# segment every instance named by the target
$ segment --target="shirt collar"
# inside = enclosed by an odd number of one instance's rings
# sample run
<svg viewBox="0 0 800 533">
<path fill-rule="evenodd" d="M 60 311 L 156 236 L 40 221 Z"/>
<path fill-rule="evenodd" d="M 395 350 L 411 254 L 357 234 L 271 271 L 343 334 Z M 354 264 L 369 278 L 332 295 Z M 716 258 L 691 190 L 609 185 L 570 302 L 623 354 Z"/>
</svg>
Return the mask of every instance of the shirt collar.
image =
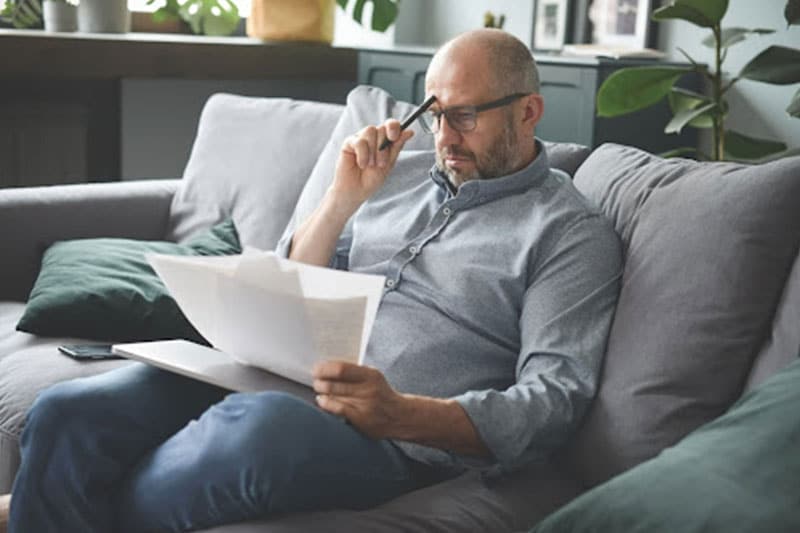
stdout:
<svg viewBox="0 0 800 533">
<path fill-rule="evenodd" d="M 521 193 L 539 185 L 546 179 L 549 174 L 550 170 L 547 152 L 543 143 L 537 137 L 536 142 L 537 156 L 530 164 L 514 173 L 491 179 L 480 179 L 467 181 L 456 190 L 445 173 L 441 171 L 434 165 L 430 171 L 430 177 L 436 185 L 452 196 L 460 194 L 481 199 L 481 203 L 501 197 Z"/>
</svg>

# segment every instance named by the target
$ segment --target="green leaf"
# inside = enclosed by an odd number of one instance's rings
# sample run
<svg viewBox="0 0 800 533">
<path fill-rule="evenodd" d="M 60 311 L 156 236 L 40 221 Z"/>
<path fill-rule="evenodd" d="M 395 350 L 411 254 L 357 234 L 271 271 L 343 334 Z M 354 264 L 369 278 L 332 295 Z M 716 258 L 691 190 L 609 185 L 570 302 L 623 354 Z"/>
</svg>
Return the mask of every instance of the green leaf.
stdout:
<svg viewBox="0 0 800 533">
<path fill-rule="evenodd" d="M 336 0 L 337 4 L 343 9 L 346 9 L 349 0 Z"/>
<path fill-rule="evenodd" d="M 699 26 L 712 28 L 719 23 L 727 11 L 728 5 L 728 0 L 675 0 L 670 4 L 662 7 L 654 11 L 652 18 L 658 21 L 673 19 L 680 19 L 685 20 Z"/>
<path fill-rule="evenodd" d="M 761 28 L 753 29 L 748 29 L 737 27 L 727 28 L 721 30 L 721 48 L 727 48 L 746 39 L 749 34 L 759 34 L 761 35 L 774 33 L 774 30 Z M 716 44 L 713 32 L 710 35 L 703 39 L 702 44 L 710 48 L 715 48 Z"/>
<path fill-rule="evenodd" d="M 791 84 L 800 82 L 800 50 L 791 48 L 773 45 L 762 52 L 745 65 L 738 77 L 775 84 Z"/>
<path fill-rule="evenodd" d="M 800 89 L 798 89 L 789 105 L 786 109 L 787 113 L 793 117 L 800 118 Z"/>
<path fill-rule="evenodd" d="M 688 68 L 676 67 L 635 67 L 617 70 L 606 79 L 598 90 L 597 99 L 597 115 L 603 117 L 612 117 L 636 111 L 654 104 L 666 96 L 676 81 L 684 74 L 692 70 Z"/>
<path fill-rule="evenodd" d="M 690 147 L 681 147 L 667 151 L 659 153 L 658 155 L 663 158 L 680 157 L 684 155 L 695 155 L 699 152 L 696 148 Z"/>
<path fill-rule="evenodd" d="M 725 130 L 725 154 L 736 159 L 754 160 L 763 158 L 783 151 L 787 148 L 786 144 L 778 141 L 754 138 L 729 130 Z"/>
<path fill-rule="evenodd" d="M 680 133 L 683 128 L 693 120 L 707 113 L 716 107 L 716 103 L 711 103 L 692 109 L 685 109 L 676 114 L 669 122 L 664 129 L 665 134 Z"/>
<path fill-rule="evenodd" d="M 788 0 L 784 12 L 784 16 L 786 20 L 788 25 L 793 25 L 800 24 L 800 0 Z"/>
<path fill-rule="evenodd" d="M 712 103 L 710 98 L 692 91 L 677 87 L 673 87 L 667 98 L 674 116 L 686 111 L 694 110 L 701 106 Z M 697 128 L 705 129 L 713 127 L 713 114 L 710 112 L 703 112 L 692 118 L 688 123 L 689 126 Z"/>
<path fill-rule="evenodd" d="M 240 21 L 238 7 L 230 0 L 188 0 L 181 5 L 179 12 L 182 19 L 189 24 L 194 33 L 215 36 L 222 36 L 229 35 L 235 31 Z"/>
<path fill-rule="evenodd" d="M 398 8 L 396 3 L 389 1 L 373 0 L 373 6 L 374 6 L 372 22 L 372 29 L 375 31 L 384 32 L 395 20 L 398 13 Z"/>
<path fill-rule="evenodd" d="M 363 11 L 366 1 L 367 0 L 356 0 L 355 6 L 353 10 L 352 16 L 355 21 L 363 25 L 362 19 L 363 17 Z"/>
</svg>

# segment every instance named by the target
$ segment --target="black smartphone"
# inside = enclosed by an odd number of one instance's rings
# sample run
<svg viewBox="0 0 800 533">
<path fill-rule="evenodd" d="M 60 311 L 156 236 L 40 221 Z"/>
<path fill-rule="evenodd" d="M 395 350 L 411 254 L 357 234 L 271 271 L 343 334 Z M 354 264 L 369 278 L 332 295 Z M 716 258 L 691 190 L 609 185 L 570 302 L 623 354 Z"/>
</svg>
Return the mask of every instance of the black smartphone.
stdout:
<svg viewBox="0 0 800 533">
<path fill-rule="evenodd" d="M 111 344 L 71 344 L 69 345 L 62 345 L 58 346 L 58 350 L 62 353 L 75 359 L 80 360 L 118 359 L 123 357 L 113 353 Z"/>
</svg>

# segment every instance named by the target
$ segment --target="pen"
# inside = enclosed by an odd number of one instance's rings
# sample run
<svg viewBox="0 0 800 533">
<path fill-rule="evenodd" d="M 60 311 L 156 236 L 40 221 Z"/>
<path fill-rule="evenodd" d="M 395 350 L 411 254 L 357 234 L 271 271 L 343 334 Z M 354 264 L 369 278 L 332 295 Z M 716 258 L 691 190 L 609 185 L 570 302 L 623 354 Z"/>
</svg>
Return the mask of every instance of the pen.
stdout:
<svg viewBox="0 0 800 533">
<path fill-rule="evenodd" d="M 436 98 L 434 95 L 431 95 L 407 118 L 401 123 L 401 132 L 407 128 L 423 113 L 435 102 Z M 383 150 L 390 146 L 393 142 L 386 138 L 379 147 L 379 151 Z"/>
</svg>

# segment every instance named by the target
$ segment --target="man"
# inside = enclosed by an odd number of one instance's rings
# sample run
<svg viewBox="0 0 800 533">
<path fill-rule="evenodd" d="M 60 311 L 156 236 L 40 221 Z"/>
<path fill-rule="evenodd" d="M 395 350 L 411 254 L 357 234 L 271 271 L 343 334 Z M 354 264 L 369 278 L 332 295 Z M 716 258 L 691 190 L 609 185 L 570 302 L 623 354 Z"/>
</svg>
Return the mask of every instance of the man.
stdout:
<svg viewBox="0 0 800 533">
<path fill-rule="evenodd" d="M 22 464 L 14 485 L 10 532 L 186 531 L 280 513 L 330 508 L 365 508 L 473 467 L 500 474 L 547 457 L 572 432 L 592 397 L 619 288 L 621 265 L 619 242 L 608 222 L 589 209 L 564 175 L 549 169 L 545 150 L 532 134 L 543 110 L 535 65 L 526 45 L 500 30 L 480 30 L 463 35 L 446 44 L 433 58 L 426 79 L 426 93 L 436 99 L 425 119 L 435 134 L 437 161 L 430 177 L 391 175 L 401 148 L 411 135 L 394 120 L 363 130 L 343 143 L 332 185 L 314 215 L 278 246 L 294 260 L 386 275 L 386 286 L 363 366 L 333 360 L 318 365 L 314 371 L 318 407 L 281 393 L 236 394 L 136 363 L 100 376 L 58 384 L 42 393 L 30 411 L 22 440 Z M 393 142 L 387 150 L 378 150 L 385 138 Z"/>
</svg>

